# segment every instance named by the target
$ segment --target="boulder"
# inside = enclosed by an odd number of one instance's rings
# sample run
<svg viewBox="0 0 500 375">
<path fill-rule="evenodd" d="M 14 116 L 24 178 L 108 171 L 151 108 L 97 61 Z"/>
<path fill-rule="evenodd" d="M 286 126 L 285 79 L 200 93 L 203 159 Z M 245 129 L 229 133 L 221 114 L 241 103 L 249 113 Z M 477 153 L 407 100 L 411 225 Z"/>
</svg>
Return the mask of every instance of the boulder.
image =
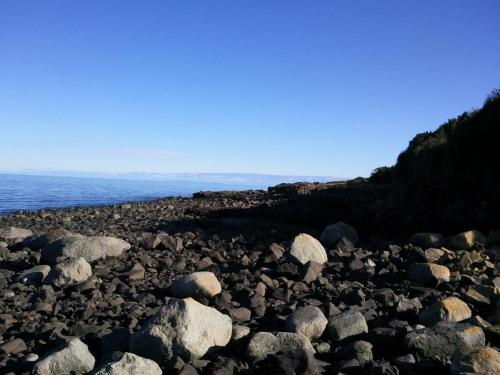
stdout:
<svg viewBox="0 0 500 375">
<path fill-rule="evenodd" d="M 0 228 L 0 240 L 12 240 L 16 242 L 22 241 L 26 238 L 32 236 L 33 234 L 31 230 L 27 229 L 12 227 L 3 227 L 5 228 Z"/>
<path fill-rule="evenodd" d="M 121 359 L 117 361 L 105 364 L 97 369 L 92 375 L 161 375 L 162 371 L 156 362 L 146 358 L 141 357 L 131 353 L 124 353 Z"/>
<path fill-rule="evenodd" d="M 95 359 L 89 351 L 87 345 L 82 342 L 78 338 L 74 338 L 47 355 L 34 365 L 32 375 L 57 375 L 78 374 L 84 374 L 91 371 L 94 367 L 95 363 Z"/>
<path fill-rule="evenodd" d="M 92 269 L 89 263 L 84 258 L 80 257 L 78 258 L 69 258 L 56 265 L 49 274 L 45 282 L 59 287 L 66 287 L 78 284 L 84 282 L 92 276 Z"/>
<path fill-rule="evenodd" d="M 479 232 L 474 230 L 464 232 L 460 233 L 452 237 L 449 241 L 449 246 L 454 250 L 468 250 L 478 248 L 483 248 L 486 244 L 486 239 L 484 235 Z"/>
<path fill-rule="evenodd" d="M 249 341 L 247 349 L 247 356 L 253 360 L 257 361 L 265 359 L 269 355 L 278 353 L 287 354 L 300 352 L 314 353 L 314 350 L 309 340 L 301 334 L 288 332 L 279 332 L 274 334 L 270 332 L 259 332 L 253 335 Z"/>
<path fill-rule="evenodd" d="M 444 238 L 441 234 L 437 233 L 416 233 L 411 236 L 410 243 L 414 245 L 418 246 L 424 249 L 435 247 L 441 247 L 444 242 Z"/>
<path fill-rule="evenodd" d="M 51 269 L 51 267 L 47 265 L 37 265 L 21 273 L 16 279 L 17 282 L 21 282 L 28 285 L 33 284 L 37 284 L 42 283 L 49 273 Z"/>
<path fill-rule="evenodd" d="M 450 279 L 450 272 L 448 268 L 444 266 L 436 264 L 428 263 L 413 263 L 409 265 L 408 272 L 408 278 L 413 281 L 419 284 L 424 285 L 435 285 L 441 282 L 448 282 Z"/>
<path fill-rule="evenodd" d="M 232 325 L 231 318 L 210 307 L 203 305 L 191 298 L 184 299 L 173 299 L 157 313 L 149 319 L 141 330 L 131 335 L 129 342 L 131 352 L 152 359 L 162 365 L 169 367 L 173 365 L 179 357 L 184 360 L 190 360 L 199 358 L 218 347 L 223 347 L 229 342 L 232 332 Z"/>
<path fill-rule="evenodd" d="M 477 374 L 500 375 L 500 353 L 492 348 L 484 346 L 481 347 L 455 352 L 452 357 L 450 370 L 452 375 Z"/>
<path fill-rule="evenodd" d="M 418 353 L 421 358 L 425 358 L 437 360 L 445 363 L 448 361 L 455 350 L 460 350 L 480 347 L 485 345 L 485 335 L 481 328 L 465 323 L 438 323 L 434 326 L 409 332 L 405 338 L 405 344 L 409 349 Z"/>
<path fill-rule="evenodd" d="M 351 226 L 345 223 L 341 222 L 337 222 L 326 227 L 323 231 L 321 235 L 320 240 L 327 248 L 332 248 L 336 245 L 338 241 L 344 238 L 348 240 L 355 245 L 359 242 L 359 237 L 355 229 Z"/>
<path fill-rule="evenodd" d="M 368 328 L 366 320 L 364 316 L 359 312 L 349 311 L 341 314 L 329 317 L 328 323 L 327 327 L 330 338 L 334 341 L 340 341 L 345 339 L 351 337 L 363 334 L 368 332 Z"/>
<path fill-rule="evenodd" d="M 288 331 L 302 334 L 310 340 L 313 340 L 321 337 L 327 325 L 328 321 L 321 310 L 315 306 L 305 306 L 298 309 L 288 316 L 286 324 Z"/>
<path fill-rule="evenodd" d="M 221 285 L 215 275 L 211 272 L 201 271 L 182 276 L 176 279 L 169 288 L 170 292 L 174 297 L 181 298 L 194 297 L 192 298 L 205 297 L 212 297 L 222 292 Z"/>
<path fill-rule="evenodd" d="M 304 265 L 309 262 L 312 261 L 322 264 L 328 260 L 326 251 L 319 241 L 313 237 L 305 233 L 301 233 L 295 237 L 290 247 L 290 255 L 296 259 L 299 262 Z"/>
<path fill-rule="evenodd" d="M 112 237 L 89 237 L 73 236 L 71 237 L 65 237 L 55 241 L 42 249 L 41 253 L 43 262 L 50 264 L 56 264 L 60 260 L 64 258 L 77 257 L 82 257 L 88 262 L 109 257 L 120 256 L 123 252 L 131 247 L 129 243 L 120 239 Z"/>
<path fill-rule="evenodd" d="M 441 321 L 453 323 L 459 322 L 471 318 L 472 312 L 466 303 L 456 297 L 447 297 L 430 305 L 424 310 L 420 314 L 419 318 L 420 322 L 426 325 L 431 325 Z"/>
<path fill-rule="evenodd" d="M 24 239 L 23 244 L 28 247 L 32 249 L 40 249 L 46 246 L 55 241 L 65 237 L 85 237 L 81 235 L 73 233 L 63 228 L 58 228 L 43 234 L 33 235 Z"/>
</svg>

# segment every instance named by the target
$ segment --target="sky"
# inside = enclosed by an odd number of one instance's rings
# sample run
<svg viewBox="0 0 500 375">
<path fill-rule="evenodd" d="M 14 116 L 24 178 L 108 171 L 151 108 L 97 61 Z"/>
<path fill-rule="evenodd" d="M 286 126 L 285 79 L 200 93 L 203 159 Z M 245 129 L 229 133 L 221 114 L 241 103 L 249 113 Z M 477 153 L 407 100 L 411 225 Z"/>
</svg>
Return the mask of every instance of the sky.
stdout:
<svg viewBox="0 0 500 375">
<path fill-rule="evenodd" d="M 355 177 L 368 176 L 375 167 L 392 164 L 415 134 L 434 129 L 450 118 L 480 106 L 491 89 L 500 87 L 500 0 L 452 0 L 304 1 L 286 0 L 149 1 L 113 0 L 38 1 L 0 0 L 0 170 L 49 169 L 80 171 L 113 172 L 137 171 L 163 173 L 228 172 Z"/>
</svg>

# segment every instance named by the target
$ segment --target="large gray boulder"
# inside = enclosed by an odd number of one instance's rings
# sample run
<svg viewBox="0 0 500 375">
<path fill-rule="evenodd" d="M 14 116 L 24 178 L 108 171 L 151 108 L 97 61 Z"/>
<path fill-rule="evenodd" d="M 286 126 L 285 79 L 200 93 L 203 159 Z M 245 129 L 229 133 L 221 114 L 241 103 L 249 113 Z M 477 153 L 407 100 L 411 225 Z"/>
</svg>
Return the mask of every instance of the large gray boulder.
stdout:
<svg viewBox="0 0 500 375">
<path fill-rule="evenodd" d="M 196 272 L 186 275 L 184 275 L 176 279 L 169 288 L 171 293 L 174 297 L 183 298 L 191 297 L 195 298 L 200 297 L 212 297 L 222 292 L 221 284 L 212 272 L 201 271 L 203 272 Z"/>
<path fill-rule="evenodd" d="M 2 227 L 4 228 L 0 228 L 0 240 L 12 240 L 16 242 L 22 241 L 28 237 L 32 236 L 33 234 L 31 230 L 27 229 L 12 227 Z"/>
<path fill-rule="evenodd" d="M 337 222 L 326 227 L 323 231 L 321 235 L 320 240 L 327 248 L 333 248 L 337 243 L 337 242 L 343 238 L 345 238 L 355 245 L 359 242 L 359 237 L 357 231 L 351 226 L 345 223 L 341 222 Z"/>
<path fill-rule="evenodd" d="M 299 333 L 305 336 L 310 340 L 313 340 L 321 337 L 327 325 L 328 321 L 321 310 L 315 306 L 305 306 L 298 309 L 288 316 L 286 324 L 288 331 Z"/>
<path fill-rule="evenodd" d="M 301 233 L 295 237 L 290 247 L 290 255 L 303 265 L 311 261 L 313 261 L 322 264 L 328 261 L 327 254 L 324 248 L 320 242 L 313 237 L 305 233 Z"/>
<path fill-rule="evenodd" d="M 43 262 L 50 264 L 56 264 L 60 260 L 66 258 L 72 258 L 82 257 L 88 262 L 111 257 L 120 256 L 126 250 L 130 249 L 131 245 L 127 242 L 118 238 L 101 236 L 99 237 L 89 237 L 73 236 L 71 237 L 65 237 L 55 241 L 42 249 L 41 253 Z"/>
<path fill-rule="evenodd" d="M 492 348 L 486 346 L 460 351 L 456 351 L 451 358 L 451 365 L 450 369 L 452 375 L 473 374 L 477 374 L 500 375 L 500 353 Z"/>
<path fill-rule="evenodd" d="M 156 362 L 146 358 L 141 357 L 131 353 L 124 353 L 121 359 L 117 361 L 105 364 L 97 369 L 92 375 L 161 375 L 162 371 Z"/>
<path fill-rule="evenodd" d="M 314 350 L 308 338 L 301 334 L 288 332 L 279 332 L 274 334 L 270 332 L 258 332 L 250 338 L 247 348 L 247 356 L 253 360 L 258 361 L 265 359 L 269 355 L 278 353 L 287 354 L 295 353 L 298 351 L 313 354 Z"/>
<path fill-rule="evenodd" d="M 79 234 L 73 233 L 63 228 L 58 228 L 50 231 L 46 233 L 40 234 L 35 234 L 31 236 L 24 239 L 23 242 L 24 245 L 32 249 L 40 249 L 46 246 L 55 241 L 65 237 L 85 237 Z"/>
<path fill-rule="evenodd" d="M 191 298 L 184 299 L 173 299 L 156 314 L 148 320 L 142 329 L 131 336 L 129 342 L 131 352 L 153 360 L 168 367 L 173 365 L 178 357 L 188 361 L 199 358 L 218 347 L 223 347 L 230 341 L 232 333 L 232 325 L 231 318 L 210 307 L 203 305 Z"/>
<path fill-rule="evenodd" d="M 360 335 L 368 332 L 368 326 L 365 317 L 359 312 L 349 311 L 341 314 L 330 317 L 328 323 L 327 327 L 330 338 L 334 341 L 340 341 L 351 337 Z"/>
<path fill-rule="evenodd" d="M 455 350 L 462 350 L 480 347 L 485 345 L 485 335 L 481 328 L 476 326 L 465 323 L 460 323 L 456 324 L 450 323 L 439 323 L 434 326 L 413 331 L 408 333 L 405 338 L 405 343 L 408 348 L 417 353 L 422 358 L 426 358 L 440 361 L 444 363 L 448 361 Z"/>
<path fill-rule="evenodd" d="M 84 258 L 81 257 L 77 258 L 69 258 L 56 265 L 49 274 L 45 282 L 59 287 L 67 287 L 84 282 L 92 276 L 92 269 L 89 263 Z"/>
<path fill-rule="evenodd" d="M 87 345 L 78 339 L 74 338 L 46 356 L 36 363 L 33 369 L 33 375 L 56 375 L 79 374 L 84 374 L 91 371 L 94 367 L 95 363 L 95 359 L 89 351 Z"/>
</svg>

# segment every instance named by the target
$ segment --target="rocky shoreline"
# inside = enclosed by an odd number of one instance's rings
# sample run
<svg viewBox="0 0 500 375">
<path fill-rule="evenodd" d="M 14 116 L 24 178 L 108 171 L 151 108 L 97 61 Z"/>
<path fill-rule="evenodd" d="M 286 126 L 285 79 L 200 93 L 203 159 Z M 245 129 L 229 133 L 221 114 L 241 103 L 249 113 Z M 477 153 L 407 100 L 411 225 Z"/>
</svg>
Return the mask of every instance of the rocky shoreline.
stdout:
<svg viewBox="0 0 500 375">
<path fill-rule="evenodd" d="M 404 233 L 376 236 L 342 216 L 341 210 L 328 225 L 294 215 L 296 197 L 346 186 L 343 182 L 327 185 L 290 185 L 264 191 L 200 193 L 191 198 L 175 198 L 102 207 L 23 212 L 0 217 L 0 374 L 237 374 L 500 374 L 500 232 L 492 228 L 483 234 L 473 230 L 460 233 Z"/>
</svg>

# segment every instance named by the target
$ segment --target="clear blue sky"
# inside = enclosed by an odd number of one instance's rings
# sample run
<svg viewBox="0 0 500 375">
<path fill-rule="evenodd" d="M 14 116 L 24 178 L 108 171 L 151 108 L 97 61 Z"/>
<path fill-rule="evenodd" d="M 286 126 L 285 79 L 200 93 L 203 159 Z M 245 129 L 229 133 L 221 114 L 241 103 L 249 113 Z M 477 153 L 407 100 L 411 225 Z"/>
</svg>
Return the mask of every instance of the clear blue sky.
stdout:
<svg viewBox="0 0 500 375">
<path fill-rule="evenodd" d="M 192 0 L 130 1 L 123 0 L 41 1 L 1 0 L 0 5 L 0 169 L 47 168 L 88 171 L 205 172 L 247 172 L 285 174 L 345 176 L 367 175 L 377 166 L 391 164 L 416 133 L 433 129 L 449 118 L 480 106 L 488 93 L 500 84 L 500 0 L 344 1 Z"/>
</svg>

